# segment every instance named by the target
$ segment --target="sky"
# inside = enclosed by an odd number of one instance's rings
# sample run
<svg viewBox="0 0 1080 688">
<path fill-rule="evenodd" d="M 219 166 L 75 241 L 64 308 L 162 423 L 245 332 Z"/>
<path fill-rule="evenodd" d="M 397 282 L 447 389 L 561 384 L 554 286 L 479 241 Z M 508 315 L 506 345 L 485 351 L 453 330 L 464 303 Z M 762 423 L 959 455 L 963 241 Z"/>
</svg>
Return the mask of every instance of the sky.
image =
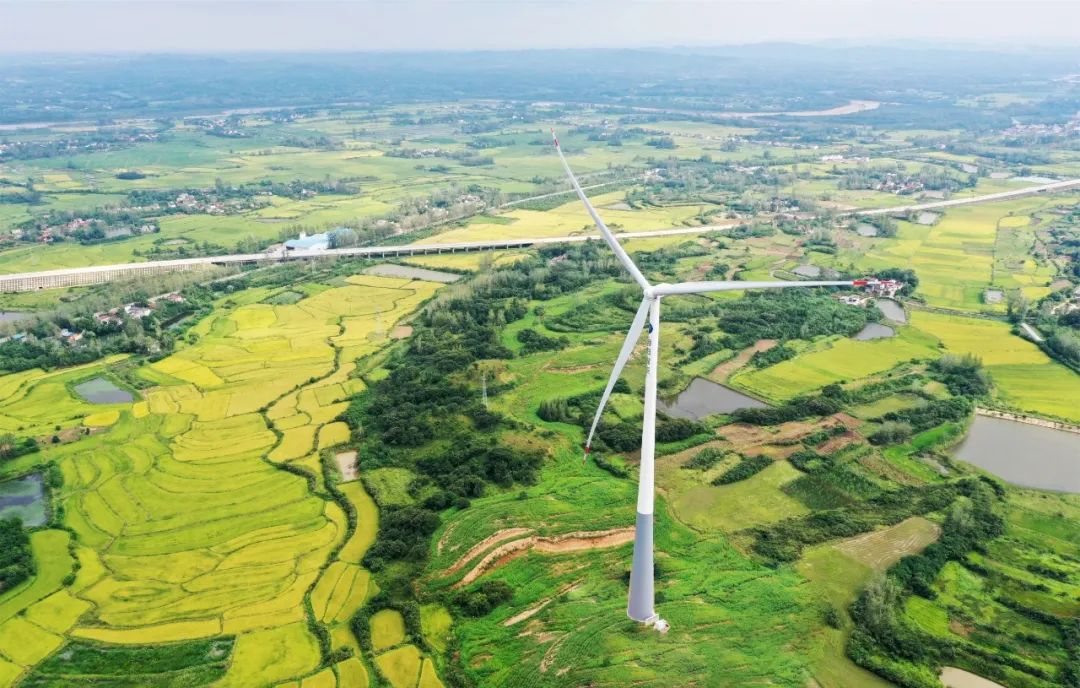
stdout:
<svg viewBox="0 0 1080 688">
<path fill-rule="evenodd" d="M 812 43 L 834 41 L 864 45 L 906 39 L 1003 47 L 1080 44 L 1080 0 L 423 0 L 411 1 L 377 0 L 281 2 L 254 0 L 130 0 L 123 2 L 52 0 L 0 0 L 0 53 L 312 51 L 483 50 L 608 47 L 712 46 L 779 41 Z"/>
</svg>

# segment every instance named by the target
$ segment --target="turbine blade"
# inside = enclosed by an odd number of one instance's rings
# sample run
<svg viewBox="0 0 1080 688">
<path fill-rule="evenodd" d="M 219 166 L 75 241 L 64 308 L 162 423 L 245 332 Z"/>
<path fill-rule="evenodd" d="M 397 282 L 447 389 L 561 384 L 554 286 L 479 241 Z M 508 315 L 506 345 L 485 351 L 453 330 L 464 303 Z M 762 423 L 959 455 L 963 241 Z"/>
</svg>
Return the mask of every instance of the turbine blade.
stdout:
<svg viewBox="0 0 1080 688">
<path fill-rule="evenodd" d="M 722 291 L 760 289 L 796 288 L 833 286 L 852 286 L 854 281 L 781 281 L 761 282 L 739 281 L 707 281 L 703 282 L 691 282 L 675 284 L 661 284 L 654 287 L 653 291 L 657 296 L 684 294 L 693 294 Z"/>
<path fill-rule="evenodd" d="M 585 456 L 591 451 L 591 443 L 606 405 L 614 387 L 630 357 L 644 327 L 649 313 L 649 309 L 652 299 L 644 298 L 641 303 L 625 339 L 599 404 L 585 444 Z"/>
<path fill-rule="evenodd" d="M 602 220 L 578 182 L 565 157 L 553 129 L 552 134 L 556 150 L 572 186 L 599 230 L 605 241 L 616 255 L 618 259 L 628 271 L 636 282 L 644 289 L 650 287 L 649 283 Z"/>
</svg>

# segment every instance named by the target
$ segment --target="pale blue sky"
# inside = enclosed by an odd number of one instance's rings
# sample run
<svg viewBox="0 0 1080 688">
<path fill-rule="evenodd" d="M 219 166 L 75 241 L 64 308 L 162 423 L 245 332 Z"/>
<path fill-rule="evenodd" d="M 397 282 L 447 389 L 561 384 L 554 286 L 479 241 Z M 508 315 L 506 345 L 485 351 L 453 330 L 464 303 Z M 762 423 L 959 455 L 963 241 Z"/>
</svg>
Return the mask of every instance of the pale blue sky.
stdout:
<svg viewBox="0 0 1080 688">
<path fill-rule="evenodd" d="M 1080 45 L 1080 0 L 761 0 L 667 1 L 599 0 L 557 1 L 515 0 L 462 0 L 310 2 L 131 0 L 125 2 L 29 0 L 0 0 L 0 52 L 233 51 L 504 49 L 560 47 L 618 47 L 733 44 L 772 41 L 816 42 L 837 39 L 863 44 L 903 38 L 1009 46 L 1038 43 Z"/>
</svg>

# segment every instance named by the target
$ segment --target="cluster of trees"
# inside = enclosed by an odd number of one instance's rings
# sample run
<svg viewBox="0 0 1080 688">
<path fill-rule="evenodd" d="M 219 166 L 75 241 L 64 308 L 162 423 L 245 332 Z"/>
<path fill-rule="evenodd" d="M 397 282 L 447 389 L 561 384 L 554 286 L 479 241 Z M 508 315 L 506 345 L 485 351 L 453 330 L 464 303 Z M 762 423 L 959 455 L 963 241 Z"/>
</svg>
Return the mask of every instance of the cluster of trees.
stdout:
<svg viewBox="0 0 1080 688">
<path fill-rule="evenodd" d="M 12 160 L 24 160 L 59 157 L 112 150 L 130 147 L 139 142 L 155 141 L 159 139 L 159 132 L 137 129 L 101 130 L 58 138 L 6 139 L 0 147 L 0 162 Z"/>
<path fill-rule="evenodd" d="M 365 555 L 363 564 L 373 571 L 381 570 L 386 561 L 394 560 L 424 561 L 427 557 L 430 537 L 440 525 L 440 519 L 438 513 L 432 510 L 415 506 L 383 507 L 380 512 L 378 538 Z"/>
<path fill-rule="evenodd" d="M 748 293 L 738 300 L 726 302 L 716 324 L 726 334 L 718 343 L 722 348 L 741 349 L 751 345 L 760 339 L 775 339 L 779 340 L 802 339 L 806 340 L 825 335 L 853 335 L 862 329 L 870 319 L 878 317 L 876 309 L 864 309 L 840 303 L 823 290 L 791 289 Z"/>
<path fill-rule="evenodd" d="M 582 287 L 590 281 L 618 274 L 618 265 L 592 244 L 568 249 L 543 249 L 539 255 L 473 279 L 464 289 L 430 303 L 414 320 L 414 332 L 407 345 L 387 362 L 390 374 L 353 399 L 342 418 L 355 430 L 363 430 L 364 446 L 361 452 L 365 467 L 402 464 L 415 470 L 428 493 L 416 506 L 386 509 L 376 543 L 369 552 L 367 562 L 375 570 L 391 560 L 420 561 L 427 556 L 427 544 L 438 523 L 438 511 L 453 506 L 464 508 L 489 485 L 504 487 L 535 482 L 543 457 L 538 451 L 503 445 L 499 436 L 514 424 L 486 408 L 464 381 L 475 378 L 472 367 L 475 361 L 514 357 L 500 341 L 501 328 L 526 316 L 526 300 L 550 298 Z"/>
<path fill-rule="evenodd" d="M 888 432 L 891 424 L 891 432 L 905 437 L 888 440 L 884 436 L 879 438 L 877 434 L 871 436 L 871 441 L 878 444 L 891 443 L 895 441 L 901 441 L 914 432 L 920 432 L 947 422 L 959 422 L 969 417 L 973 410 L 974 406 L 971 398 L 960 396 L 947 399 L 933 399 L 922 405 L 911 408 L 888 412 L 881 418 L 886 422 L 877 433 Z"/>
<path fill-rule="evenodd" d="M 898 268 L 887 268 L 878 271 L 876 276 L 881 279 L 886 280 L 895 280 L 903 283 L 903 286 L 899 292 L 902 295 L 910 295 L 918 288 L 919 280 L 914 270 Z"/>
<path fill-rule="evenodd" d="M 455 609 L 466 616 L 475 617 L 485 616 L 502 604 L 512 599 L 513 595 L 513 588 L 504 581 L 494 580 L 489 580 L 481 583 L 473 588 L 459 592 L 452 599 L 452 603 Z"/>
<path fill-rule="evenodd" d="M 929 165 L 922 166 L 917 173 L 909 173 L 902 162 L 898 162 L 894 165 L 861 166 L 843 169 L 834 168 L 834 171 L 842 175 L 838 185 L 842 189 L 853 189 L 858 190 L 873 189 L 889 191 L 901 194 L 907 194 L 924 189 L 952 192 L 965 188 L 973 187 L 977 182 L 977 176 L 973 174 L 959 175 L 946 168 Z"/>
<path fill-rule="evenodd" d="M 957 482 L 916 487 L 906 486 L 883 492 L 845 507 L 815 511 L 805 516 L 785 519 L 776 523 L 755 527 L 749 531 L 754 538 L 752 550 L 770 563 L 790 562 L 799 559 L 804 547 L 835 539 L 849 537 L 870 531 L 881 525 L 893 525 L 909 517 L 941 510 L 953 502 L 957 495 L 970 493 L 977 479 L 967 479 Z"/>
<path fill-rule="evenodd" d="M 954 501 L 943 524 L 940 538 L 918 554 L 905 556 L 883 576 L 871 582 L 849 609 L 855 626 L 847 647 L 847 653 L 855 662 L 906 688 L 923 688 L 939 684 L 932 668 L 946 662 L 960 660 L 984 676 L 1001 677 L 1000 664 L 1013 664 L 1003 655 L 977 652 L 974 646 L 925 633 L 906 621 L 903 613 L 906 596 L 913 594 L 932 599 L 937 595 L 931 584 L 948 561 L 964 562 L 969 552 L 985 550 L 988 543 L 1005 532 L 1004 520 L 995 511 L 995 505 L 1005 490 L 988 478 L 961 482 L 958 492 L 969 499 Z M 1042 674 L 1043 670 L 1019 661 L 1017 668 Z"/>
<path fill-rule="evenodd" d="M 708 470 L 724 459 L 726 455 L 723 451 L 714 447 L 706 447 L 694 455 L 689 462 L 682 466 L 686 469 L 703 470 Z"/>
<path fill-rule="evenodd" d="M 588 428 L 599 405 L 600 392 L 590 392 L 573 397 L 542 400 L 538 409 L 538 416 L 544 421 L 569 423 Z M 633 451 L 640 446 L 642 431 L 640 420 L 612 422 L 606 414 L 598 425 L 596 436 L 598 447 L 618 452 Z M 673 418 L 658 412 L 655 433 L 657 442 L 677 442 L 708 432 L 708 428 L 701 423 L 681 418 Z M 619 379 L 613 389 L 614 393 L 629 393 L 630 389 L 625 380 Z"/>
<path fill-rule="evenodd" d="M 11 517 L 0 520 L 0 593 L 10 589 L 32 576 L 36 570 L 30 546 L 29 537 L 18 517 Z"/>
<path fill-rule="evenodd" d="M 838 385 L 830 385 L 823 389 L 821 394 L 814 396 L 804 396 L 796 397 L 779 406 L 769 407 L 736 409 L 732 414 L 734 421 L 755 425 L 774 425 L 815 416 L 824 416 L 839 412 L 849 400 Z"/>
<path fill-rule="evenodd" d="M 742 457 L 738 464 L 725 472 L 712 481 L 712 485 L 722 485 L 734 483 L 747 479 L 760 472 L 774 463 L 772 459 L 766 456 L 761 455 L 757 455 L 752 457 Z"/>
<path fill-rule="evenodd" d="M 979 397 L 988 394 L 992 386 L 992 382 L 988 372 L 983 368 L 981 358 L 974 354 L 946 354 L 932 363 L 930 369 L 933 376 L 941 382 L 945 384 L 951 393 L 958 396 Z"/>
<path fill-rule="evenodd" d="M 862 216 L 858 218 L 859 223 L 868 224 L 876 228 L 880 237 L 895 237 L 898 230 L 898 223 L 893 218 L 886 215 L 879 215 L 875 216 Z"/>
<path fill-rule="evenodd" d="M 544 351 L 553 351 L 562 349 L 569 345 L 569 340 L 566 336 L 554 337 L 549 337 L 540 333 L 533 329 L 528 328 L 517 331 L 516 338 L 523 346 L 522 353 L 529 354 Z"/>
<path fill-rule="evenodd" d="M 31 453 L 38 451 L 39 448 L 36 440 L 32 437 L 20 438 L 10 433 L 5 433 L 0 436 L 0 462 L 6 461 Z"/>
<path fill-rule="evenodd" d="M 786 343 L 781 343 L 767 350 L 759 351 L 754 353 L 750 360 L 750 365 L 759 368 L 765 368 L 795 357 L 797 353 L 793 348 Z"/>
</svg>

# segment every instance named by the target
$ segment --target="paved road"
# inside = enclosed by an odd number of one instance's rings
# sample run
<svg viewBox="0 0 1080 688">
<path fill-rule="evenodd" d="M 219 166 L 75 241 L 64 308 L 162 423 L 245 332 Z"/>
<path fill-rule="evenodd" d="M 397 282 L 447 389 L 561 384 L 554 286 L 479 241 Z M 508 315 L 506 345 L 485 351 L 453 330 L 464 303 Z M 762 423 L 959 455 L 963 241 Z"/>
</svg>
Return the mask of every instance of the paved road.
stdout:
<svg viewBox="0 0 1080 688">
<path fill-rule="evenodd" d="M 1080 186 L 1080 179 L 1067 180 L 978 196 L 887 208 L 849 211 L 840 215 L 871 216 L 901 214 L 913 211 L 931 210 L 963 205 L 991 202 L 1041 193 L 1068 189 L 1073 187 Z"/>
<path fill-rule="evenodd" d="M 1034 342 L 1040 343 L 1045 341 L 1039 332 L 1035 330 L 1032 326 L 1027 323 L 1021 323 L 1021 327 L 1029 336 Z"/>
<path fill-rule="evenodd" d="M 348 248 L 317 251 L 295 251 L 272 253 L 239 254 L 161 261 L 156 261 L 0 275 L 0 292 L 24 291 L 95 284 L 147 274 L 200 269 L 206 267 L 332 258 L 345 256 L 364 257 L 379 257 L 519 248 L 543 245 L 582 242 L 600 238 L 590 233 L 580 235 L 467 242 Z M 939 209 L 962 205 L 990 202 L 1080 186 L 1079 178 L 979 196 L 905 206 L 851 211 L 841 215 L 862 216 L 900 214 L 912 211 Z M 727 223 L 694 227 L 666 229 L 618 234 L 621 238 L 643 238 L 679 235 L 693 235 L 729 228 L 740 223 L 733 221 Z"/>
<path fill-rule="evenodd" d="M 386 257 L 463 252 L 498 249 L 526 248 L 534 246 L 584 242 L 601 238 L 591 234 L 552 237 L 511 239 L 484 241 L 347 248 L 312 251 L 284 251 L 216 256 L 160 261 L 152 261 L 0 275 L 0 293 L 96 284 L 144 275 L 203 269 L 207 267 L 351 257 Z M 619 238 L 627 239 L 699 234 L 725 229 L 737 225 L 738 220 L 721 224 L 616 234 Z"/>
</svg>

